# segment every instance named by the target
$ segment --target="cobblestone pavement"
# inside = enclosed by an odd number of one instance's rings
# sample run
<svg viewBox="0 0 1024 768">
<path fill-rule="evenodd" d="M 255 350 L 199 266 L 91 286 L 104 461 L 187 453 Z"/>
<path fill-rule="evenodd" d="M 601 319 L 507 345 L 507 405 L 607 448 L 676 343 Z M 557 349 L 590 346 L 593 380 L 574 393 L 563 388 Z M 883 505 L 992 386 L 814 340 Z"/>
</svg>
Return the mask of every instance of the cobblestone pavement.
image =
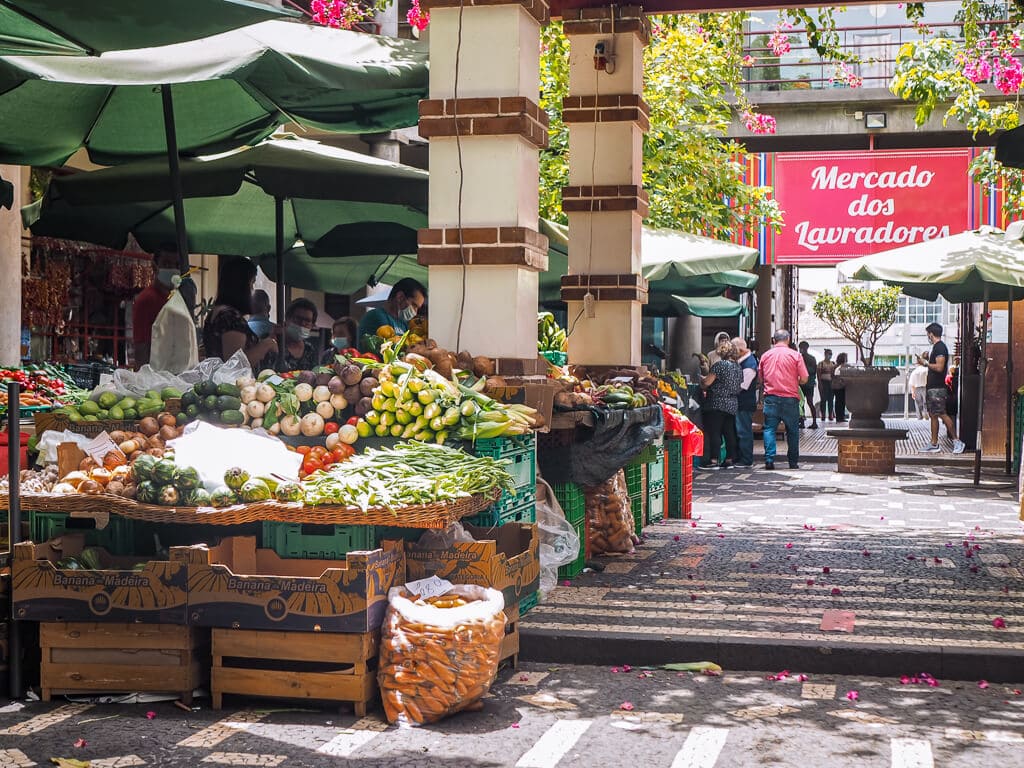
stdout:
<svg viewBox="0 0 1024 768">
<path fill-rule="evenodd" d="M 619 768 L 722 768 L 770 765 L 797 768 L 906 768 L 939 765 L 997 765 L 1001 768 L 1024 767 L 1024 697 L 1017 686 L 940 680 L 925 684 L 926 669 L 907 669 L 919 682 L 902 684 L 898 678 L 803 676 L 801 669 L 765 672 L 706 675 L 629 667 L 625 657 L 614 668 L 523 664 L 518 671 L 504 671 L 481 712 L 459 714 L 432 726 L 410 730 L 389 729 L 375 714 L 361 719 L 331 711 L 291 707 L 283 701 L 260 708 L 239 699 L 221 713 L 202 708 L 188 714 L 167 703 L 144 705 L 93 705 L 62 702 L 0 705 L 0 768 L 50 765 L 54 756 L 86 761 L 90 768 L 228 766 L 275 766 L 294 768 L 348 765 L 363 768 L 414 767 Z"/>
<path fill-rule="evenodd" d="M 890 673 L 914 653 L 949 677 L 970 678 L 975 668 L 1024 682 L 1024 537 L 1012 491 L 996 484 L 975 490 L 965 471 L 914 466 L 891 478 L 843 476 L 829 469 L 706 473 L 695 478 L 694 521 L 668 521 L 648 527 L 634 554 L 596 559 L 603 572 L 587 572 L 556 590 L 522 624 L 524 654 L 533 661 L 568 661 L 571 647 L 585 659 L 607 663 L 632 642 L 645 662 L 663 661 L 680 652 L 709 654 L 729 669 L 802 664 L 816 671 Z"/>
</svg>

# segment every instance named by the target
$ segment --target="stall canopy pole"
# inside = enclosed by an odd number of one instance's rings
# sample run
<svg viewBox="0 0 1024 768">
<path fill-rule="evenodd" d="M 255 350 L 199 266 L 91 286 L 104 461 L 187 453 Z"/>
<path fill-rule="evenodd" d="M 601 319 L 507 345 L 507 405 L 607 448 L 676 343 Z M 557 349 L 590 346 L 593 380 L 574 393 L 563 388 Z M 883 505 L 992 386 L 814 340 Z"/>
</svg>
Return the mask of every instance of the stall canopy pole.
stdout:
<svg viewBox="0 0 1024 768">
<path fill-rule="evenodd" d="M 1014 350 L 1013 313 L 1014 299 L 1013 290 L 1011 287 L 1008 292 L 1008 328 L 1006 374 L 1006 419 L 1005 470 L 1007 475 L 1012 474 L 1014 436 L 1013 435 L 1014 418 L 1013 407 L 1013 364 Z"/>
<path fill-rule="evenodd" d="M 285 245 L 284 230 L 284 198 L 275 197 L 275 233 L 276 273 L 275 277 L 276 297 L 276 316 L 279 336 L 278 355 L 278 368 L 282 370 L 284 361 L 286 340 L 285 329 L 285 305 L 284 258 Z"/>
<path fill-rule="evenodd" d="M 20 478 L 20 385 L 16 382 L 10 382 L 7 387 L 8 397 L 8 468 L 9 476 L 8 533 L 10 556 L 13 561 L 14 546 L 21 541 Z M 20 623 L 16 620 L 13 598 L 15 589 L 9 588 L 10 603 L 8 607 L 10 620 L 9 627 L 8 653 L 9 665 L 9 694 L 12 699 L 19 699 L 22 694 L 22 657 Z"/>
<path fill-rule="evenodd" d="M 179 269 L 181 274 L 185 274 L 189 268 L 185 218 L 183 202 L 183 194 L 172 96 L 170 84 L 163 84 L 161 90 L 164 122 L 175 225 L 176 239 L 179 261 Z"/>
<path fill-rule="evenodd" d="M 974 470 L 974 485 L 980 485 L 982 450 L 982 438 L 984 407 L 985 381 L 987 366 L 987 340 L 989 328 L 989 286 L 985 283 L 983 296 L 982 333 L 982 343 L 981 358 L 979 362 L 980 376 L 977 425 Z"/>
</svg>

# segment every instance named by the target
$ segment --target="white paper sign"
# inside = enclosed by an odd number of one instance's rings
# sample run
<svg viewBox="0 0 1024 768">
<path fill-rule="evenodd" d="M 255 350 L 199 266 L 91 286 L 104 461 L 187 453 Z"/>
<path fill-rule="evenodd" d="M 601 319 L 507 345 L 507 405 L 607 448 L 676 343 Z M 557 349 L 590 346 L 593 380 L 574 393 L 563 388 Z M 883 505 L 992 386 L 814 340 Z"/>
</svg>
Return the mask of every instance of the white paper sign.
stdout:
<svg viewBox="0 0 1024 768">
<path fill-rule="evenodd" d="M 1008 310 L 991 310 L 990 315 L 990 325 L 991 331 L 988 341 L 991 343 L 1008 343 L 1009 330 L 1008 325 Z"/>
<path fill-rule="evenodd" d="M 104 431 L 86 444 L 82 449 L 86 454 L 102 466 L 105 458 L 110 451 L 117 451 L 118 447 L 113 441 L 108 433 Z"/>
<path fill-rule="evenodd" d="M 282 377 L 275 375 L 267 377 L 267 379 L 263 382 L 275 387 L 283 383 L 284 379 Z"/>
<path fill-rule="evenodd" d="M 453 588 L 454 584 L 435 575 L 424 579 L 406 583 L 405 587 L 407 591 L 414 595 L 419 595 L 420 599 L 427 599 L 446 594 Z"/>
</svg>

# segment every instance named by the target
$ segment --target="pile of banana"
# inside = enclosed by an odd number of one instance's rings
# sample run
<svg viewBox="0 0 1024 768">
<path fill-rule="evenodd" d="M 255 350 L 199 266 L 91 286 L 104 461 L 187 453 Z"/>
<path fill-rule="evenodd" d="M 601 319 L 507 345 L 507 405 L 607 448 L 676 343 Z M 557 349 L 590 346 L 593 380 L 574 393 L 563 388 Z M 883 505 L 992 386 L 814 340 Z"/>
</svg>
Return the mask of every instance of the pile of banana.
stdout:
<svg viewBox="0 0 1024 768">
<path fill-rule="evenodd" d="M 539 312 L 538 317 L 538 351 L 542 353 L 547 352 L 567 352 L 567 338 L 565 330 L 558 326 L 553 314 L 549 312 Z"/>
</svg>

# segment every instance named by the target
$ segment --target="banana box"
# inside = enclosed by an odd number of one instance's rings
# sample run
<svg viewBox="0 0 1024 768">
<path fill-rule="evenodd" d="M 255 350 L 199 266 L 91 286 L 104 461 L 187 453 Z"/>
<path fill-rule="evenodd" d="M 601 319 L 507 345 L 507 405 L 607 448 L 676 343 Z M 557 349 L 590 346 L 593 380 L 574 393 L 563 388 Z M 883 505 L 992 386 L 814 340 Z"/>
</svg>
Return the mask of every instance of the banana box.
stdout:
<svg viewBox="0 0 1024 768">
<path fill-rule="evenodd" d="M 350 552 L 342 560 L 284 559 L 272 550 L 256 548 L 256 537 L 227 537 L 216 546 L 172 547 L 171 556 L 188 564 L 188 624 L 195 626 L 242 629 L 348 633 L 362 633 L 377 630 L 383 622 L 389 588 L 405 583 L 405 559 L 401 541 L 385 541 L 372 551 Z"/>
<path fill-rule="evenodd" d="M 516 604 L 539 589 L 540 566 L 538 529 L 535 523 L 511 523 L 499 527 L 487 528 L 464 525 L 474 542 L 457 542 L 444 549 L 433 549 L 421 546 L 416 542 L 406 542 L 405 552 L 408 580 L 413 581 L 435 575 L 456 584 L 470 584 L 494 588 L 502 592 L 507 606 Z"/>
</svg>

